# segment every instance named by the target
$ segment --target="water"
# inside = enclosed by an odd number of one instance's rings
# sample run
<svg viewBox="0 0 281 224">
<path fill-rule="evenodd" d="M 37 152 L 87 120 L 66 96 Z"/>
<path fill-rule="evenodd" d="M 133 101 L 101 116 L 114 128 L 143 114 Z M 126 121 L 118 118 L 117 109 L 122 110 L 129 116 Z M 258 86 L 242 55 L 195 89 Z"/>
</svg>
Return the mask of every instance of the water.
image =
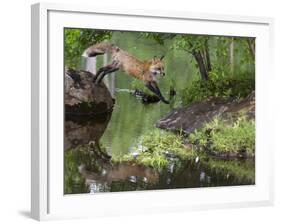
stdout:
<svg viewBox="0 0 281 224">
<path fill-rule="evenodd" d="M 177 95 L 171 99 L 171 104 L 167 105 L 163 103 L 147 104 L 142 104 L 140 100 L 128 92 L 131 87 L 132 78 L 120 71 L 108 76 L 106 83 L 110 83 L 111 88 L 115 87 L 120 90 L 110 89 L 116 100 L 112 114 L 102 115 L 92 119 L 85 117 L 67 118 L 65 125 L 65 193 L 89 193 L 139 190 L 184 188 L 254 184 L 254 160 L 243 161 L 239 160 L 231 161 L 224 161 L 212 159 L 208 161 L 180 161 L 176 158 L 170 158 L 168 169 L 159 172 L 150 168 L 126 163 L 112 164 L 105 154 L 109 154 L 114 158 L 128 153 L 141 136 L 153 129 L 156 122 L 174 108 L 181 104 L 180 94 L 182 89 L 197 75 L 197 70 L 191 59 L 186 53 L 168 49 L 171 45 L 159 46 L 152 41 L 140 39 L 133 33 L 126 34 L 126 38 L 120 32 L 113 35 L 113 42 L 123 49 L 129 49 L 130 53 L 141 59 L 151 59 L 154 55 L 158 56 L 165 55 L 166 69 L 166 76 L 159 79 L 159 86 L 163 95 L 167 98 L 171 83 L 177 91 Z M 98 69 L 103 63 L 103 57 L 99 57 L 97 65 Z M 106 152 L 102 152 L 102 148 L 106 148 Z"/>
<path fill-rule="evenodd" d="M 107 126 L 110 119 L 110 114 L 109 116 L 92 119 L 87 119 L 79 120 L 70 118 L 66 120 L 66 132 L 68 137 L 65 142 L 67 147 L 65 153 L 65 193 L 89 193 L 93 194 L 101 192 L 113 192 L 143 190 L 188 188 L 201 187 L 247 185 L 254 184 L 254 160 L 237 160 L 229 161 L 210 158 L 206 160 L 196 159 L 192 161 L 182 161 L 178 158 L 173 156 L 167 156 L 169 161 L 168 168 L 161 171 L 160 172 L 152 168 L 139 165 L 131 164 L 130 162 L 112 163 L 108 157 L 101 150 L 97 136 L 101 136 Z"/>
</svg>

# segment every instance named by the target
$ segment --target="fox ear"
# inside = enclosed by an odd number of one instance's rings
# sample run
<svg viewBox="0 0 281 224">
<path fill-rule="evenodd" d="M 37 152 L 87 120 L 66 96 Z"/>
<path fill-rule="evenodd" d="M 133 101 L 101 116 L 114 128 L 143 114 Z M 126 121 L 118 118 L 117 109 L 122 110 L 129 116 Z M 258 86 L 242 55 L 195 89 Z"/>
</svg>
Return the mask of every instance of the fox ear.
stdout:
<svg viewBox="0 0 281 224">
<path fill-rule="evenodd" d="M 152 64 L 153 62 L 154 64 L 157 59 L 157 56 L 153 56 L 153 58 L 151 60 Z"/>
<path fill-rule="evenodd" d="M 160 57 L 160 61 L 161 59 L 162 61 L 165 56 L 164 55 Z"/>
</svg>

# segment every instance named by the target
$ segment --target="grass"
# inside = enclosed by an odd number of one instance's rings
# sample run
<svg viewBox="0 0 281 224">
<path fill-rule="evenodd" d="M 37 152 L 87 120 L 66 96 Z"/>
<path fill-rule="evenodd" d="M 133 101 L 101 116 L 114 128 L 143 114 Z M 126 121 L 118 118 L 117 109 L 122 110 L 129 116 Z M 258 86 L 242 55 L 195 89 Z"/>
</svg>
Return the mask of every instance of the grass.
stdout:
<svg viewBox="0 0 281 224">
<path fill-rule="evenodd" d="M 255 154 L 255 124 L 254 120 L 248 120 L 243 115 L 236 120 L 226 121 L 220 118 L 216 118 L 212 121 L 208 123 L 201 129 L 194 132 L 187 137 L 179 134 L 170 133 L 162 130 L 156 129 L 142 136 L 133 148 L 132 152 L 114 159 L 119 162 L 124 161 L 132 162 L 146 166 L 152 167 L 159 170 L 165 169 L 169 164 L 169 156 L 174 156 L 183 161 L 193 161 L 198 157 L 206 161 L 210 157 L 209 154 L 218 156 L 225 155 L 231 155 L 233 159 L 238 157 L 243 152 L 249 157 L 253 157 Z M 185 144 L 187 138 L 189 145 Z"/>
<path fill-rule="evenodd" d="M 241 116 L 235 121 L 230 122 L 226 121 L 221 118 L 216 118 L 211 122 L 206 124 L 201 130 L 197 130 L 188 137 L 190 143 L 194 145 L 198 148 L 202 150 L 207 149 L 211 151 L 219 154 L 226 153 L 232 153 L 236 154 L 242 151 L 249 156 L 254 156 L 255 150 L 255 120 L 248 120 L 245 116 Z"/>
<path fill-rule="evenodd" d="M 230 160 L 225 160 L 214 158 L 209 155 L 205 151 L 201 151 L 195 148 L 187 148 L 184 142 L 184 135 L 171 133 L 161 130 L 156 129 L 144 135 L 137 143 L 133 149 L 133 152 L 118 158 L 113 162 L 125 162 L 125 161 L 154 168 L 161 172 L 163 170 L 167 169 L 169 162 L 169 158 L 165 155 L 171 154 L 180 159 L 177 163 L 186 162 L 194 163 L 198 157 L 200 165 L 211 171 L 217 173 L 219 177 L 223 175 L 227 178 L 239 178 L 240 182 L 252 184 L 255 179 L 255 170 L 251 164 L 252 163 L 243 163 L 236 159 Z M 219 120 L 214 120 L 214 121 L 206 125 L 206 128 L 212 126 L 221 127 L 222 123 L 218 124 Z M 205 138 L 203 131 L 201 132 L 197 132 L 190 138 L 198 139 L 194 136 Z M 244 126 L 244 120 L 232 125 L 234 126 Z M 201 139 L 201 144 L 206 141 Z M 223 146 L 224 146 L 230 143 L 224 143 Z M 227 130 L 227 135 L 230 134 Z"/>
<path fill-rule="evenodd" d="M 186 149 L 185 145 L 183 143 L 183 135 L 178 135 L 161 130 L 156 129 L 142 136 L 137 143 L 133 148 L 133 152 L 124 156 L 118 158 L 117 160 L 121 162 L 122 161 L 133 161 L 138 164 L 152 167 L 158 170 L 166 169 L 169 163 L 169 158 L 168 160 L 169 155 L 175 156 L 183 160 L 191 159 L 196 157 L 196 153 L 194 151 Z"/>
</svg>

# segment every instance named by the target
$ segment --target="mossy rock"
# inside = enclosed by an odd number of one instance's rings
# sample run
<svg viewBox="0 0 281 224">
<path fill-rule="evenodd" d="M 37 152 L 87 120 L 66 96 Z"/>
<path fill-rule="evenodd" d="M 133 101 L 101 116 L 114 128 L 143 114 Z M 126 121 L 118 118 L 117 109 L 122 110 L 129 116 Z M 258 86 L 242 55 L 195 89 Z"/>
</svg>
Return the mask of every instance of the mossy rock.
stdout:
<svg viewBox="0 0 281 224">
<path fill-rule="evenodd" d="M 180 132 L 188 135 L 189 134 L 203 127 L 207 123 L 211 122 L 215 117 L 223 117 L 227 120 L 229 116 L 232 120 L 236 116 L 238 117 L 242 114 L 246 116 L 250 119 L 255 119 L 255 92 L 253 91 L 249 96 L 239 101 L 231 98 L 227 99 L 218 98 L 212 97 L 208 99 L 201 102 L 192 103 L 189 106 L 175 109 L 163 118 L 156 123 L 156 127 L 169 131 L 176 132 Z"/>
</svg>

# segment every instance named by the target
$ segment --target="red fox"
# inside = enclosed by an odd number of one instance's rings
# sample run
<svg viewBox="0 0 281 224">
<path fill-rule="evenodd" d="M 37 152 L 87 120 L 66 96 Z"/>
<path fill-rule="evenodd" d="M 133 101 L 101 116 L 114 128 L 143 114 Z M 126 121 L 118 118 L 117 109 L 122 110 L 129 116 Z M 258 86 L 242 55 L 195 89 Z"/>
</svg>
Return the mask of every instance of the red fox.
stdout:
<svg viewBox="0 0 281 224">
<path fill-rule="evenodd" d="M 154 57 L 153 59 L 145 61 L 140 60 L 113 44 L 105 42 L 102 42 L 89 47 L 84 52 L 82 56 L 87 57 L 93 57 L 107 53 L 111 53 L 111 63 L 103 67 L 98 70 L 94 79 L 94 83 L 100 83 L 104 76 L 108 74 L 116 71 L 120 69 L 129 75 L 133 76 L 133 77 L 143 81 L 146 87 L 151 91 L 158 96 L 160 100 L 169 105 L 169 102 L 162 95 L 158 87 L 156 80 L 157 75 L 165 75 L 164 69 L 164 65 L 163 56 L 159 58 Z"/>
</svg>

